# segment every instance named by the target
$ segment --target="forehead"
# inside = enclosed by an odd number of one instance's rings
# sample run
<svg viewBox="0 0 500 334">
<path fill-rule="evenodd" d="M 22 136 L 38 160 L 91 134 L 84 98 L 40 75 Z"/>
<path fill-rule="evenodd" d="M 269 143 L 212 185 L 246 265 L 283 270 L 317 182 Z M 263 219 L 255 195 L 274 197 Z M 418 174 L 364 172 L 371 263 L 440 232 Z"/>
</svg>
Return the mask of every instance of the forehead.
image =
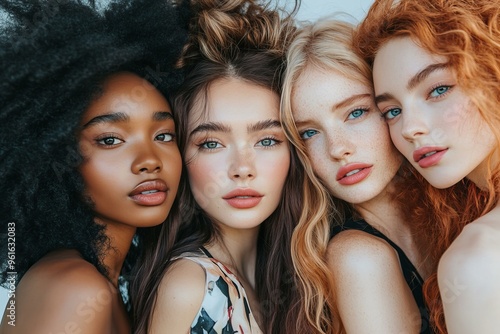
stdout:
<svg viewBox="0 0 500 334">
<path fill-rule="evenodd" d="M 101 94 L 91 102 L 84 115 L 84 118 L 90 118 L 106 112 L 121 112 L 129 114 L 134 113 L 139 115 L 148 111 L 170 111 L 170 107 L 166 99 L 151 83 L 135 74 L 128 72 L 120 72 L 109 77 L 103 82 Z"/>
<path fill-rule="evenodd" d="M 208 88 L 206 99 L 198 98 L 197 102 L 191 111 L 189 117 L 189 127 L 192 128 L 203 122 L 245 123 L 245 124 L 257 122 L 266 119 L 277 119 L 279 116 L 279 98 L 277 94 L 270 89 L 241 79 L 233 78 L 225 78 L 214 81 Z"/>
<path fill-rule="evenodd" d="M 307 118 L 312 118 L 325 109 L 331 110 L 332 107 L 350 96 L 364 94 L 372 94 L 372 88 L 368 83 L 361 80 L 361 74 L 358 80 L 339 71 L 331 69 L 323 69 L 313 66 L 308 66 L 299 77 L 293 89 L 291 98 L 294 117 L 297 121 Z"/>
<path fill-rule="evenodd" d="M 422 47 L 417 44 L 411 37 L 398 37 L 390 40 L 381 46 L 374 59 L 373 71 L 374 83 L 376 88 L 383 84 L 388 84 L 392 83 L 399 86 L 402 84 L 397 81 L 412 75 L 413 75 L 428 65 L 438 63 L 444 63 L 448 60 L 443 56 L 432 54 Z"/>
</svg>

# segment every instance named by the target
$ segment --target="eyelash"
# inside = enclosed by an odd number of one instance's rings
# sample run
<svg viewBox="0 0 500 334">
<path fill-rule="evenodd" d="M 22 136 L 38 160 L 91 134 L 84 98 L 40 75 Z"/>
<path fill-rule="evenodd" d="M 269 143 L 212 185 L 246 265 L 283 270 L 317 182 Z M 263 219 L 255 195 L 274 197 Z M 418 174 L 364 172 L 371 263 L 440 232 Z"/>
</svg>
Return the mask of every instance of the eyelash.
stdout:
<svg viewBox="0 0 500 334">
<path fill-rule="evenodd" d="M 199 144 L 195 145 L 201 150 L 209 151 L 216 150 L 222 147 L 222 145 L 219 141 L 212 139 L 207 139 Z M 272 136 L 270 136 L 262 139 L 257 142 L 258 143 L 262 143 L 263 141 L 268 140 L 272 141 L 275 143 L 268 145 L 259 145 L 259 146 L 264 148 L 265 149 L 269 149 L 282 143 L 282 141 Z M 205 146 L 208 144 L 210 143 L 216 143 L 217 147 L 210 148 Z"/>
<path fill-rule="evenodd" d="M 447 95 L 451 90 L 453 87 L 453 85 L 447 85 L 439 84 L 429 90 L 428 97 L 431 99 L 438 99 L 442 97 Z M 446 88 L 447 90 L 441 94 L 440 94 L 437 96 L 431 96 L 433 92 L 440 88 Z"/>
<path fill-rule="evenodd" d="M 300 136 L 303 141 L 306 141 L 310 139 L 314 136 L 319 133 L 317 130 L 311 129 L 307 129 L 300 132 L 299 133 Z M 308 133 L 309 132 L 315 132 L 312 134 L 310 134 L 310 136 L 306 138 L 305 137 L 306 133 Z"/>
<path fill-rule="evenodd" d="M 119 135 L 112 133 L 108 133 L 98 136 L 94 141 L 98 144 L 96 145 L 102 146 L 106 148 L 110 148 L 114 146 L 118 145 L 124 142 L 124 140 L 119 137 Z M 169 136 L 172 138 L 169 140 L 158 140 L 166 143 L 175 141 L 176 137 L 176 134 L 169 132 L 163 132 L 155 136 L 155 140 L 160 136 L 164 135 L 165 136 Z M 104 141 L 108 139 L 112 139 L 120 141 L 119 143 L 107 144 Z"/>
<path fill-rule="evenodd" d="M 99 136 L 95 139 L 95 143 L 96 141 L 97 145 L 102 146 L 108 148 L 115 146 L 125 141 L 121 140 L 118 135 L 113 133 L 107 133 Z M 113 139 L 121 141 L 120 143 L 109 144 L 105 144 L 104 141 L 107 139 Z"/>
<path fill-rule="evenodd" d="M 370 111 L 370 108 L 366 107 L 359 107 L 350 111 L 347 118 L 349 120 L 357 119 L 363 116 Z M 360 116 L 352 118 L 349 117 L 356 111 L 361 111 L 363 112 Z"/>
<path fill-rule="evenodd" d="M 165 132 L 161 133 L 155 136 L 155 139 L 162 135 L 170 136 L 171 138 L 171 139 L 167 141 L 161 140 L 163 142 L 174 142 L 176 139 L 176 134 L 174 133 L 168 132 Z"/>
<path fill-rule="evenodd" d="M 401 108 L 392 108 L 380 114 L 385 121 L 389 121 L 397 117 L 401 114 L 402 111 Z M 389 118 L 388 114 L 396 110 L 399 110 L 399 113 L 391 118 Z"/>
<path fill-rule="evenodd" d="M 269 145 L 265 146 L 266 145 L 259 145 L 265 149 L 270 149 L 281 144 L 282 142 L 282 141 L 277 139 L 276 137 L 272 136 L 268 136 L 258 141 L 258 143 L 261 143 L 266 140 L 274 141 L 274 144 Z"/>
</svg>

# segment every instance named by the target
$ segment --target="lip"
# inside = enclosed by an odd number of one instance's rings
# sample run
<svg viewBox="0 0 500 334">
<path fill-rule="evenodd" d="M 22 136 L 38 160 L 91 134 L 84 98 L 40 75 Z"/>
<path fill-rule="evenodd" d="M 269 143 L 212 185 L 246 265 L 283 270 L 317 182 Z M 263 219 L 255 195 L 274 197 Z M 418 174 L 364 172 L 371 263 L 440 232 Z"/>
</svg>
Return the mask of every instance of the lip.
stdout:
<svg viewBox="0 0 500 334">
<path fill-rule="evenodd" d="M 262 199 L 263 195 L 252 189 L 237 189 L 230 192 L 223 196 L 223 199 L 230 205 L 235 208 L 241 209 L 245 209 L 252 208 L 258 205 Z"/>
<path fill-rule="evenodd" d="M 360 182 L 364 180 L 371 172 L 373 165 L 368 164 L 364 163 L 351 163 L 341 167 L 338 171 L 336 177 L 337 182 L 343 185 L 352 185 Z M 347 174 L 357 170 L 359 171 L 351 175 L 347 175 Z"/>
<path fill-rule="evenodd" d="M 426 146 L 418 149 L 413 152 L 413 158 L 416 163 L 418 163 L 421 168 L 427 168 L 438 164 L 446 153 L 448 148 L 444 147 L 432 146 Z M 431 155 L 427 156 L 424 155 L 431 153 Z"/>
<path fill-rule="evenodd" d="M 152 180 L 145 181 L 137 185 L 128 196 L 135 202 L 140 205 L 147 206 L 155 206 L 160 205 L 164 203 L 167 197 L 168 186 L 167 186 L 166 182 L 160 179 Z M 144 192 L 152 192 L 148 193 L 144 194 Z"/>
</svg>

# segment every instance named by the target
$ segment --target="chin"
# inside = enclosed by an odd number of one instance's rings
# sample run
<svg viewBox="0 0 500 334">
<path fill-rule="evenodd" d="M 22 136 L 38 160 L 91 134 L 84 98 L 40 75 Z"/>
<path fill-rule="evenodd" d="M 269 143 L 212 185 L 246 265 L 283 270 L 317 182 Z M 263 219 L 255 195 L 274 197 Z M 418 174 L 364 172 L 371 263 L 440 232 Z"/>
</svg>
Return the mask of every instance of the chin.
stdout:
<svg viewBox="0 0 500 334">
<path fill-rule="evenodd" d="M 446 189 L 458 183 L 461 179 L 456 180 L 442 177 L 427 177 L 423 175 L 426 180 L 435 188 L 440 189 Z"/>
</svg>

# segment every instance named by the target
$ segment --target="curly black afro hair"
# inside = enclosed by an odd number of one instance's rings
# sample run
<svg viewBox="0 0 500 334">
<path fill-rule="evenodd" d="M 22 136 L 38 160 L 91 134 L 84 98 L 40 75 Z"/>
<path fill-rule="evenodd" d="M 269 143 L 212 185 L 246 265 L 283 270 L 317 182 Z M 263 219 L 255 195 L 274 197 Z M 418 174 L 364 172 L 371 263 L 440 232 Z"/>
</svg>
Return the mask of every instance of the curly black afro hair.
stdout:
<svg viewBox="0 0 500 334">
<path fill-rule="evenodd" d="M 30 266 L 52 249 L 70 248 L 78 250 L 86 260 L 93 264 L 105 275 L 106 270 L 100 261 L 110 245 L 102 227 L 94 223 L 91 205 L 83 199 L 83 181 L 77 169 L 81 160 L 75 135 L 82 114 L 99 89 L 104 78 L 117 71 L 126 70 L 133 72 L 148 80 L 167 97 L 181 82 L 183 75 L 173 67 L 187 37 L 188 5 L 183 3 L 170 4 L 168 0 L 133 0 L 113 1 L 101 9 L 92 1 L 60 0 L 0 0 L 0 7 L 7 15 L 0 26 L 0 225 L 0 283 L 5 285 L 8 272 L 17 271 L 17 281 L 21 279 Z"/>
</svg>

